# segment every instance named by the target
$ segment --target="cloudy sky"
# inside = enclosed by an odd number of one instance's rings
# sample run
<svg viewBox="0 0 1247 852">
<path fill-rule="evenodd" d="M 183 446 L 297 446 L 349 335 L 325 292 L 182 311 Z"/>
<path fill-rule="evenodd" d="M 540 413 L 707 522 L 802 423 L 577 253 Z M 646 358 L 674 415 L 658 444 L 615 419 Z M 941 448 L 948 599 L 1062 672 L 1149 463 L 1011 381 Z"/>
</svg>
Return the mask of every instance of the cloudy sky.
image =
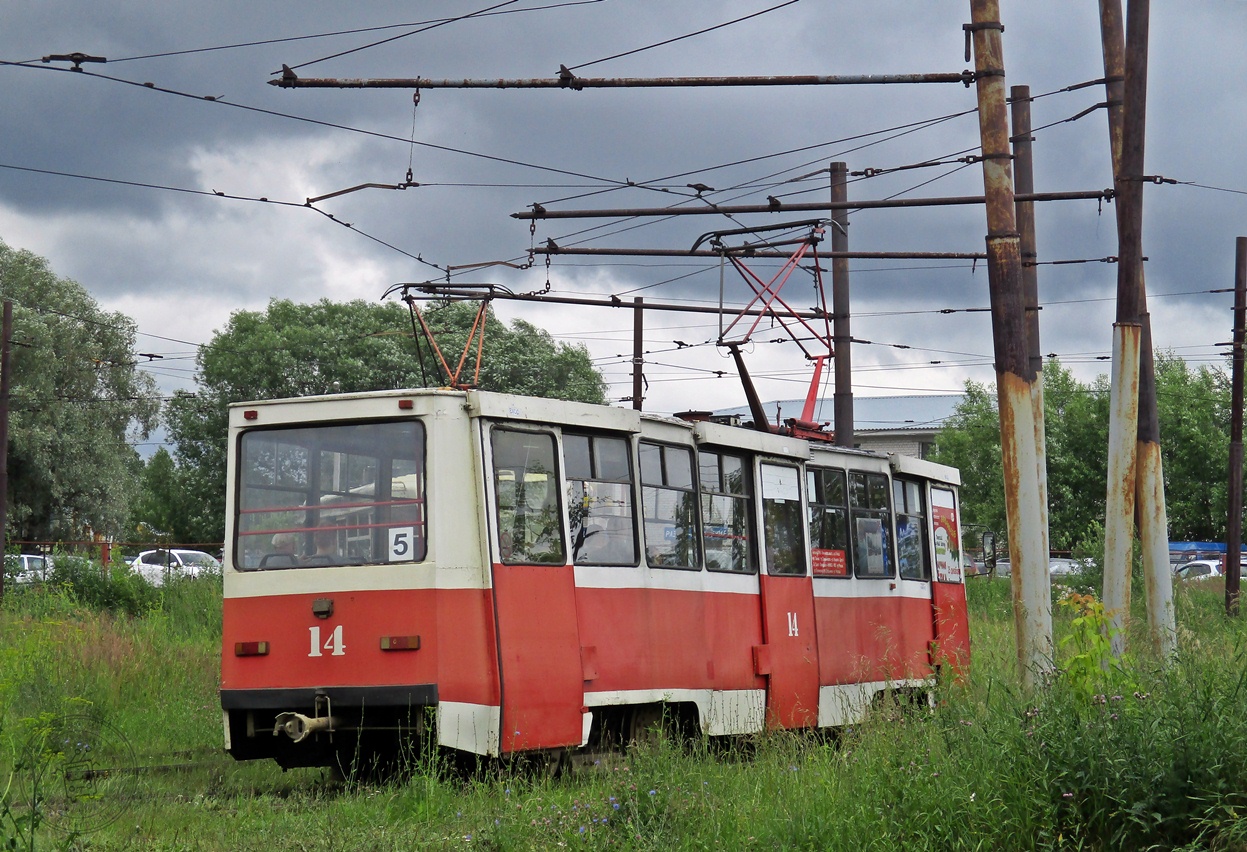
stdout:
<svg viewBox="0 0 1247 852">
<path fill-rule="evenodd" d="M 49 258 L 55 271 L 83 283 L 104 308 L 131 315 L 139 327 L 137 351 L 166 356 L 150 366 L 164 390 L 193 389 L 194 351 L 237 310 L 262 310 L 271 298 L 379 300 L 394 283 L 437 280 L 556 294 L 717 305 L 721 275 L 716 261 L 690 258 L 562 257 L 521 270 L 486 262 L 523 262 L 529 245 L 687 249 L 704 232 L 804 219 L 790 214 L 541 221 L 534 231 L 509 215 L 538 202 L 550 210 L 766 203 L 767 196 L 805 202 L 827 199 L 829 162 L 884 173 L 852 178 L 851 199 L 981 195 L 982 169 L 956 161 L 979 147 L 974 91 L 959 84 L 739 88 L 558 90 L 425 90 L 417 107 L 406 90 L 279 89 L 265 84 L 286 64 L 303 77 L 550 78 L 565 64 L 581 76 L 842 75 L 956 72 L 972 66 L 963 56 L 968 1 L 687 0 L 527 0 L 269 4 L 214 0 L 199 3 L 23 1 L 7 5 L 0 50 L 0 240 Z M 1196 363 L 1216 363 L 1231 326 L 1233 282 L 1234 237 L 1247 233 L 1247 167 L 1244 163 L 1247 3 L 1240 0 L 1152 2 L 1146 172 L 1179 182 L 1146 186 L 1144 253 L 1156 344 Z M 992 381 L 991 334 L 987 307 L 987 270 L 969 261 L 855 261 L 851 265 L 854 321 L 855 392 L 864 396 L 957 391 L 966 380 Z M 1032 88 L 1037 191 L 1101 190 L 1112 185 L 1104 110 L 1066 121 L 1104 101 L 1102 86 L 1066 90 L 1103 76 L 1096 2 L 1001 0 L 1007 84 Z M 1092 260 L 1040 267 L 1043 348 L 1087 378 L 1107 370 L 1115 286 L 1116 232 L 1112 207 L 1081 201 L 1041 204 L 1037 212 L 1040 260 Z M 712 314 L 647 313 L 647 410 L 729 407 L 744 401 Z M 854 212 L 849 245 L 860 251 L 983 251 L 986 224 L 981 207 Z M 631 314 L 625 310 L 496 302 L 501 318 L 523 317 L 592 352 L 617 399 L 630 395 Z M 764 324 L 747 350 L 763 399 L 803 397 L 811 369 L 797 347 Z M 797 272 L 782 291 L 794 308 L 815 305 L 812 274 Z M 361 190 L 303 207 L 303 201 L 365 183 L 401 184 L 410 168 L 418 188 Z M 107 64 L 42 63 L 43 56 L 78 52 L 108 58 Z M 729 303 L 747 292 L 730 268 L 725 279 Z M 693 182 L 715 188 L 695 199 Z M 777 267 L 755 263 L 764 280 Z"/>
</svg>

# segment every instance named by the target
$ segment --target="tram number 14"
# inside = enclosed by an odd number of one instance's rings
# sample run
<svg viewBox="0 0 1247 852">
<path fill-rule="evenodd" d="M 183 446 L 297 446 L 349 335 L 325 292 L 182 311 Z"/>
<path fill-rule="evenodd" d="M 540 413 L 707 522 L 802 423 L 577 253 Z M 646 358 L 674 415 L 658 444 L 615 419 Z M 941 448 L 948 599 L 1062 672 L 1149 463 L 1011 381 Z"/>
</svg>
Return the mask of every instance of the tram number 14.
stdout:
<svg viewBox="0 0 1247 852">
<path fill-rule="evenodd" d="M 309 627 L 310 637 L 310 648 L 309 657 L 318 657 L 323 656 L 323 651 L 329 651 L 331 656 L 345 656 L 345 646 L 343 640 L 343 625 L 338 625 L 332 631 L 322 645 L 320 625 Z"/>
</svg>

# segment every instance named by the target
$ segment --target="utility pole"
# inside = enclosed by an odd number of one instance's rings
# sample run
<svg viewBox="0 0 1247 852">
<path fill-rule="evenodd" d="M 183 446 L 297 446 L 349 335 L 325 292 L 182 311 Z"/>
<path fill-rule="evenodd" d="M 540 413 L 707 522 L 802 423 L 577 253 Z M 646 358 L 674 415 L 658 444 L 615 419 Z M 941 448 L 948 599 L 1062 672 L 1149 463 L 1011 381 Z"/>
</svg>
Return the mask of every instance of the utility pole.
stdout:
<svg viewBox="0 0 1247 852">
<path fill-rule="evenodd" d="M 1046 458 L 1046 417 L 1044 403 L 1043 361 L 1040 337 L 1037 250 L 1034 209 L 1034 202 L 1017 200 L 1015 208 L 1020 238 L 1021 274 L 1027 321 L 1028 351 L 1030 365 L 1035 377 L 1032 387 L 1032 405 L 1034 421 L 1044 557 L 1051 556 L 1049 535 L 1047 463 Z M 1019 194 L 1029 194 L 1034 192 L 1030 96 L 1029 86 L 1013 86 L 1010 91 L 1014 159 L 1015 187 Z"/>
<path fill-rule="evenodd" d="M 1020 236 L 1017 229 L 1001 35 L 998 0 L 971 0 L 972 23 L 965 25 L 968 52 L 972 42 L 975 65 L 988 232 L 986 238 L 1003 467 L 1011 559 L 1013 563 L 1012 588 L 1019 673 L 1024 686 L 1031 688 L 1042 682 L 1053 667 L 1053 651 L 1049 568 L 1044 546 L 1032 387 L 1036 377 L 1030 361 L 1025 299 L 1022 286 Z"/>
<path fill-rule="evenodd" d="M 849 224 L 847 208 L 838 206 L 832 213 L 832 288 L 834 380 L 833 413 L 836 446 L 854 447 L 854 424 L 851 346 L 851 311 L 847 229 Z M 847 202 L 847 186 L 848 168 L 846 162 L 832 162 L 831 167 L 831 202 L 836 205 Z"/>
<path fill-rule="evenodd" d="M 0 319 L 0 559 L 7 554 L 8 472 L 8 424 L 11 372 L 12 302 L 6 299 L 3 303 L 2 321 Z M 0 561 L 0 600 L 3 600 L 5 565 Z"/>
<path fill-rule="evenodd" d="M 1149 0 L 1131 0 L 1124 35 L 1120 0 L 1100 0 L 1100 9 L 1110 138 L 1117 203 L 1119 254 L 1116 321 L 1114 325 L 1113 362 L 1110 407 L 1109 460 L 1105 526 L 1104 603 L 1110 621 L 1114 654 L 1125 652 L 1125 627 L 1129 619 L 1132 528 L 1136 515 L 1141 542 L 1151 641 L 1158 654 L 1167 659 L 1177 648 L 1172 596 L 1172 576 L 1168 560 L 1168 537 L 1152 345 L 1143 266 L 1142 241 L 1143 188 L 1149 22 Z"/>
<path fill-rule="evenodd" d="M 1239 616 L 1241 569 L 1243 462 L 1244 347 L 1247 336 L 1247 237 L 1237 237 L 1236 244 L 1235 288 L 1232 364 L 1231 430 L 1229 452 L 1229 512 L 1227 522 L 1227 550 L 1225 566 L 1225 607 L 1228 616 Z"/>
<path fill-rule="evenodd" d="M 643 297 L 634 297 L 633 304 L 633 339 L 632 406 L 634 410 L 641 411 L 643 402 L 643 357 L 644 301 Z"/>
</svg>

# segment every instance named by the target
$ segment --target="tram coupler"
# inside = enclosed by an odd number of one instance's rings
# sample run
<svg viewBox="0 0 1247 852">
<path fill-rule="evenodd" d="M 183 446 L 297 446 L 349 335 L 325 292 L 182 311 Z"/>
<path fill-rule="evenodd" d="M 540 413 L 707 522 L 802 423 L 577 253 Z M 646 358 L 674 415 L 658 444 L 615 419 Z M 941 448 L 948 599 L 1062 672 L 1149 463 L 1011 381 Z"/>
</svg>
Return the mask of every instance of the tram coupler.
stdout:
<svg viewBox="0 0 1247 852">
<path fill-rule="evenodd" d="M 312 734 L 323 732 L 333 733 L 339 726 L 339 720 L 334 716 L 309 717 L 303 714 L 295 712 L 284 712 L 277 714 L 273 731 L 274 736 L 284 733 L 295 743 L 299 743 Z"/>
</svg>

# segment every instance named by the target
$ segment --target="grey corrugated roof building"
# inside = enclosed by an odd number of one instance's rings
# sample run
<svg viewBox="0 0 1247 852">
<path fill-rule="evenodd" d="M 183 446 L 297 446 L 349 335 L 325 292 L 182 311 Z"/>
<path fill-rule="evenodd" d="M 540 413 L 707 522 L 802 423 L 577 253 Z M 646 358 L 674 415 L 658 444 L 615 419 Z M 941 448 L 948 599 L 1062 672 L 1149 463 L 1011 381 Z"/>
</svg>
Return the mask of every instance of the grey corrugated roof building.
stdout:
<svg viewBox="0 0 1247 852">
<path fill-rule="evenodd" d="M 936 434 L 964 399 L 964 394 L 953 394 L 863 397 L 854 397 L 854 445 L 860 448 L 926 458 L 933 448 Z M 765 402 L 764 409 L 773 422 L 801 416 L 805 402 L 804 398 Z M 820 397 L 816 402 L 813 421 L 827 424 L 834 430 L 833 399 Z M 715 415 L 738 415 L 745 419 L 751 418 L 748 406 L 715 411 Z"/>
</svg>

